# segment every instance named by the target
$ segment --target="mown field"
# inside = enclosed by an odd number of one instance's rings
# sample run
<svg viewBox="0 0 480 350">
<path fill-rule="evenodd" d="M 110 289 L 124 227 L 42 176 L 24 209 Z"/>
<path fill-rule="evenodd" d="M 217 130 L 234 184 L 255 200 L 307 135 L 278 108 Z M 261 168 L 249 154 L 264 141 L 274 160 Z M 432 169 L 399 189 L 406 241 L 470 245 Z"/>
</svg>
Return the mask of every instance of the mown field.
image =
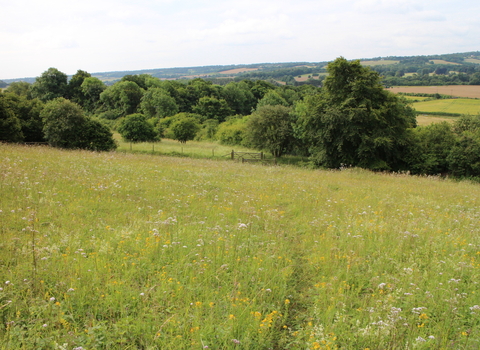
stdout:
<svg viewBox="0 0 480 350">
<path fill-rule="evenodd" d="M 381 59 L 383 60 L 371 60 L 361 61 L 360 63 L 365 66 L 369 66 L 384 65 L 388 65 L 397 64 L 400 62 L 396 60 L 385 60 Z"/>
<path fill-rule="evenodd" d="M 356 169 L 327 171 L 243 164 L 234 162 L 125 153 L 97 153 L 0 144 L 0 349 L 456 349 L 478 349 L 480 345 L 480 188 L 478 184 L 403 175 L 377 174 Z"/>
<path fill-rule="evenodd" d="M 447 86 L 404 86 L 388 88 L 387 90 L 397 93 L 401 92 L 406 93 L 416 93 L 437 94 L 448 95 L 456 97 L 475 98 L 480 98 L 480 85 L 449 85 Z"/>
<path fill-rule="evenodd" d="M 451 115 L 459 114 L 463 114 L 476 115 L 480 113 L 480 100 L 476 99 L 463 99 L 460 98 L 456 99 L 441 99 L 415 102 L 411 105 L 420 113 L 432 113 L 453 114 Z"/>
</svg>

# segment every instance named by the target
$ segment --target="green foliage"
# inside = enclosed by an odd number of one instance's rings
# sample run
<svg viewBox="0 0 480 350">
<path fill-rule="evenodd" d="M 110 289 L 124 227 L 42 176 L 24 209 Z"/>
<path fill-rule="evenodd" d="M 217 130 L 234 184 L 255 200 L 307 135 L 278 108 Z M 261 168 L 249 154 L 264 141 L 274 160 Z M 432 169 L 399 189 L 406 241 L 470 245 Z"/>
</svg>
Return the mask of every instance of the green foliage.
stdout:
<svg viewBox="0 0 480 350">
<path fill-rule="evenodd" d="M 148 122 L 146 117 L 142 114 L 132 114 L 127 116 L 121 120 L 119 125 L 118 130 L 124 140 L 130 142 L 134 143 L 141 142 L 154 142 L 158 140 L 158 135 L 155 131 L 154 126 Z"/>
<path fill-rule="evenodd" d="M 149 74 L 143 74 L 133 75 L 129 74 L 122 77 L 121 82 L 129 81 L 132 82 L 136 83 L 139 87 L 145 90 L 147 89 L 147 81 L 152 78 Z"/>
<path fill-rule="evenodd" d="M 43 126 L 43 122 L 40 114 L 45 104 L 38 99 L 29 99 L 24 95 L 18 95 L 11 93 L 9 93 L 4 96 L 9 102 L 17 118 L 20 120 L 23 137 L 23 142 L 44 142 Z"/>
<path fill-rule="evenodd" d="M 447 159 L 456 141 L 455 135 L 450 124 L 446 122 L 441 122 L 413 129 L 414 136 L 409 145 L 412 149 L 411 154 L 414 160 L 410 162 L 408 169 L 417 174 L 426 174 L 433 175 L 444 174 L 449 171 L 449 163 Z"/>
<path fill-rule="evenodd" d="M 349 62 L 343 58 L 339 58 L 328 65 L 329 76 L 325 80 L 325 85 L 322 93 L 313 97 L 306 99 L 309 111 L 300 120 L 303 139 L 309 146 L 313 161 L 318 165 L 333 168 L 338 168 L 343 165 L 350 166 L 357 166 L 377 170 L 396 169 L 400 168 L 401 151 L 406 139 L 406 129 L 415 125 L 415 114 L 405 101 L 384 89 L 377 73 L 366 67 L 362 67 L 359 61 Z"/>
<path fill-rule="evenodd" d="M 249 116 L 241 118 L 232 118 L 223 123 L 220 124 L 217 131 L 216 136 L 220 143 L 226 145 L 242 145 L 246 142 L 247 136 L 247 123 Z"/>
<path fill-rule="evenodd" d="M 139 106 L 144 92 L 135 82 L 129 81 L 121 81 L 123 82 L 118 82 L 104 90 L 100 95 L 100 102 L 104 110 L 114 109 L 120 111 L 122 116 L 134 114 Z"/>
<path fill-rule="evenodd" d="M 451 174 L 456 177 L 473 177 L 480 178 L 480 132 L 463 131 L 459 138 L 453 147 L 447 159 Z"/>
<path fill-rule="evenodd" d="M 82 70 L 78 70 L 76 74 L 69 80 L 67 88 L 67 98 L 72 101 L 82 106 L 84 106 L 86 98 L 83 91 L 81 87 L 86 78 L 91 78 L 91 74 L 87 72 Z"/>
<path fill-rule="evenodd" d="M 185 143 L 190 140 L 194 140 L 195 137 L 200 128 L 200 126 L 197 119 L 193 117 L 184 117 L 182 118 L 178 118 L 170 125 L 170 129 L 172 133 L 174 139 L 182 143 Z"/>
<path fill-rule="evenodd" d="M 218 99 L 214 97 L 209 97 L 205 96 L 200 98 L 197 103 L 192 109 L 193 112 L 203 116 L 207 119 L 215 119 L 222 123 L 225 119 L 229 116 L 234 112 L 230 108 L 227 103 L 224 99 Z"/>
<path fill-rule="evenodd" d="M 271 90 L 266 93 L 262 99 L 258 101 L 256 108 L 257 109 L 262 108 L 260 107 L 271 105 L 269 106 L 274 106 L 278 105 L 287 107 L 288 106 L 289 106 L 288 102 L 276 91 L 275 90 Z"/>
<path fill-rule="evenodd" d="M 245 115 L 249 114 L 255 106 L 256 100 L 253 94 L 250 89 L 250 86 L 244 81 L 240 82 L 232 82 L 227 84 L 223 89 L 222 93 L 229 107 L 230 107 L 234 114 Z"/>
<path fill-rule="evenodd" d="M 218 120 L 212 119 L 208 119 L 202 124 L 201 128 L 197 134 L 195 138 L 195 140 L 216 140 L 216 134 L 218 130 L 219 124 Z"/>
<path fill-rule="evenodd" d="M 140 106 L 143 113 L 147 118 L 158 117 L 165 117 L 172 116 L 178 113 L 179 109 L 174 98 L 170 96 L 166 90 L 159 88 L 152 87 L 148 89 L 142 97 Z"/>
<path fill-rule="evenodd" d="M 5 90 L 5 92 L 13 93 L 19 96 L 23 96 L 30 97 L 30 92 L 31 84 L 27 82 L 21 81 L 17 82 L 11 82 Z"/>
<path fill-rule="evenodd" d="M 291 151 L 295 142 L 293 134 L 293 128 L 294 118 L 290 108 L 282 105 L 265 105 L 260 107 L 252 114 L 248 120 L 246 131 L 247 133 L 248 144 L 258 149 L 267 150 L 275 157 L 280 157 L 287 152 Z"/>
<path fill-rule="evenodd" d="M 17 117 L 10 101 L 8 101 L 4 94 L 0 92 L 0 141 L 7 142 L 19 142 L 23 140 L 24 136 L 22 132 L 21 123 Z"/>
<path fill-rule="evenodd" d="M 116 145 L 113 139 L 112 134 L 106 126 L 85 116 L 80 106 L 70 101 L 63 98 L 57 98 L 57 99 L 47 102 L 40 115 L 42 117 L 44 125 L 43 130 L 47 141 L 51 145 L 55 147 L 75 149 L 83 149 L 100 151 L 115 149 Z"/>
<path fill-rule="evenodd" d="M 33 98 L 38 98 L 44 102 L 52 100 L 56 98 L 68 96 L 67 79 L 67 75 L 55 68 L 50 68 L 41 75 L 41 76 L 37 78 L 35 82 L 31 87 L 31 94 Z"/>
<path fill-rule="evenodd" d="M 101 81 L 97 78 L 93 77 L 86 77 L 83 81 L 80 87 L 81 92 L 83 96 L 83 107 L 87 112 L 93 113 L 99 106 L 100 96 L 102 92 L 106 89 L 106 85 Z"/>
<path fill-rule="evenodd" d="M 452 148 L 447 160 L 449 164 L 450 173 L 454 176 L 459 177 L 480 177 L 480 114 L 476 116 L 464 116 L 455 122 L 453 129 L 458 136 L 455 144 Z"/>
<path fill-rule="evenodd" d="M 90 150 L 95 151 L 111 151 L 116 149 L 117 145 L 110 130 L 110 128 L 101 122 L 92 118 L 87 117 L 80 131 L 80 136 L 83 141 L 81 148 Z"/>
</svg>

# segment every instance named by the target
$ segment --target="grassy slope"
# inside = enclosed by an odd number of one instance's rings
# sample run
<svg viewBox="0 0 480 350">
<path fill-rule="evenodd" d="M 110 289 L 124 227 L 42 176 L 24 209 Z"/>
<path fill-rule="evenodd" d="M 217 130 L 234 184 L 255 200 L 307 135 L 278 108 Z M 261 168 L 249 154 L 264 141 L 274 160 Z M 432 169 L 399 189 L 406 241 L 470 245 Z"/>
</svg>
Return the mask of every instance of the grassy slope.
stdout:
<svg viewBox="0 0 480 350">
<path fill-rule="evenodd" d="M 480 257 L 480 186 L 466 182 L 458 183 L 429 178 L 375 174 L 362 170 L 324 171 L 282 167 L 267 167 L 230 162 L 116 153 L 92 153 L 0 144 L 0 235 L 0 277 L 0 349 L 58 349 L 64 343 L 66 348 L 103 349 L 147 348 L 152 349 L 287 349 L 354 349 L 433 348 L 477 349 L 480 345 L 479 297 Z"/>
</svg>

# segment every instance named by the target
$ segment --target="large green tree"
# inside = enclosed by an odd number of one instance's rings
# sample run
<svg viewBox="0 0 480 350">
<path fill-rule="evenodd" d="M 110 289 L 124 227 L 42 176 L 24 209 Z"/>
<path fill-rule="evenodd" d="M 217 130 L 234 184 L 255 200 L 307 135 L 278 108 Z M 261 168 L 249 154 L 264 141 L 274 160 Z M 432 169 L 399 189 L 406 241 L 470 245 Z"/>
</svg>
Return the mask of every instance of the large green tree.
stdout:
<svg viewBox="0 0 480 350">
<path fill-rule="evenodd" d="M 159 88 L 152 87 L 147 90 L 144 94 L 141 100 L 140 106 L 143 113 L 148 118 L 161 118 L 176 115 L 179 111 L 178 106 L 174 98 L 170 96 L 166 90 Z"/>
<path fill-rule="evenodd" d="M 205 96 L 200 98 L 198 102 L 192 109 L 193 112 L 203 116 L 206 119 L 215 119 L 220 122 L 225 121 L 226 117 L 230 116 L 233 112 L 230 108 L 227 103 L 224 99 L 218 99 L 215 97 L 209 97 Z"/>
<path fill-rule="evenodd" d="M 81 86 L 86 78 L 90 78 L 91 74 L 87 72 L 82 70 L 78 70 L 72 77 L 69 81 L 67 87 L 67 98 L 74 102 L 84 106 L 85 96 L 81 87 Z"/>
<path fill-rule="evenodd" d="M 119 116 L 124 116 L 136 113 L 141 101 L 144 91 L 143 89 L 138 86 L 134 81 L 122 81 L 114 84 L 115 85 L 110 86 L 100 94 L 100 102 L 103 106 L 104 110 L 116 110 Z"/>
<path fill-rule="evenodd" d="M 8 92 L 13 93 L 19 96 L 24 96 L 29 97 L 31 92 L 30 91 L 31 84 L 27 82 L 21 81 L 17 81 L 19 82 L 14 82 L 10 83 L 8 87 L 6 88 L 5 92 Z"/>
<path fill-rule="evenodd" d="M 196 118 L 187 116 L 185 117 L 179 118 L 172 122 L 170 129 L 173 135 L 174 139 L 182 143 L 185 143 L 190 140 L 193 140 L 200 128 L 200 126 Z"/>
<path fill-rule="evenodd" d="M 84 98 L 83 102 L 83 106 L 86 111 L 92 113 L 96 110 L 99 104 L 100 98 L 101 93 L 106 89 L 106 85 L 96 77 L 86 77 L 83 81 L 80 87 L 82 93 Z"/>
<path fill-rule="evenodd" d="M 315 164 L 331 168 L 337 168 L 343 165 L 350 166 L 356 166 L 378 170 L 397 169 L 402 167 L 401 154 L 407 140 L 407 129 L 415 126 L 415 114 L 405 101 L 383 88 L 379 74 L 367 67 L 363 67 L 358 60 L 350 62 L 343 58 L 338 58 L 326 67 L 329 75 L 325 80 L 324 87 L 321 94 L 306 99 L 308 110 L 300 119 L 302 135 L 309 147 L 312 158 Z"/>
<path fill-rule="evenodd" d="M 282 105 L 266 105 L 260 107 L 252 114 L 247 123 L 247 135 L 250 145 L 256 148 L 270 151 L 274 157 L 280 157 L 284 154 L 292 149 L 294 144 L 294 137 L 293 128 L 294 118 L 290 108 Z"/>
<path fill-rule="evenodd" d="M 77 149 L 83 149 L 105 151 L 117 148 L 112 135 L 108 128 L 102 124 L 85 116 L 81 107 L 77 104 L 63 98 L 58 98 L 48 102 L 40 114 L 44 123 L 44 131 L 45 137 L 49 144 L 55 147 Z"/>
<path fill-rule="evenodd" d="M 7 142 L 18 142 L 23 141 L 24 136 L 22 132 L 20 120 L 16 116 L 14 108 L 10 100 L 4 94 L 0 92 L 0 141 Z"/>
<path fill-rule="evenodd" d="M 67 75 L 55 68 L 50 68 L 41 75 L 41 76 L 37 78 L 35 82 L 31 87 L 31 94 L 33 98 L 38 98 L 43 101 L 49 101 L 59 97 L 65 97 L 68 95 L 67 80 Z"/>
<path fill-rule="evenodd" d="M 154 142 L 158 140 L 158 134 L 156 133 L 153 125 L 149 123 L 144 115 L 139 113 L 135 113 L 127 116 L 121 120 L 118 130 L 124 140 L 131 143 L 146 142 Z"/>
<path fill-rule="evenodd" d="M 17 118 L 20 120 L 23 137 L 23 142 L 41 142 L 45 141 L 43 131 L 43 122 L 40 116 L 44 103 L 37 99 L 29 99 L 24 95 L 18 95 L 14 93 L 8 93 L 4 95 L 5 99 L 9 101 L 9 103 Z"/>
</svg>

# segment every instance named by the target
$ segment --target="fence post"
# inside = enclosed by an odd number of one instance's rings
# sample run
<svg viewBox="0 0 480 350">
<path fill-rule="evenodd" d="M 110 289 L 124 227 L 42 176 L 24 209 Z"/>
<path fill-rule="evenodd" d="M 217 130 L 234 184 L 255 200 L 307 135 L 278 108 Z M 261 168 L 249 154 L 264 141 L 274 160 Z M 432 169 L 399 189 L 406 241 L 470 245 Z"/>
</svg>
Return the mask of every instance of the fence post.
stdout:
<svg viewBox="0 0 480 350">
<path fill-rule="evenodd" d="M 264 159 L 264 155 L 262 151 L 260 154 L 260 159 L 263 160 Z"/>
<path fill-rule="evenodd" d="M 232 150 L 231 155 L 231 159 L 234 160 L 234 150 Z"/>
</svg>

